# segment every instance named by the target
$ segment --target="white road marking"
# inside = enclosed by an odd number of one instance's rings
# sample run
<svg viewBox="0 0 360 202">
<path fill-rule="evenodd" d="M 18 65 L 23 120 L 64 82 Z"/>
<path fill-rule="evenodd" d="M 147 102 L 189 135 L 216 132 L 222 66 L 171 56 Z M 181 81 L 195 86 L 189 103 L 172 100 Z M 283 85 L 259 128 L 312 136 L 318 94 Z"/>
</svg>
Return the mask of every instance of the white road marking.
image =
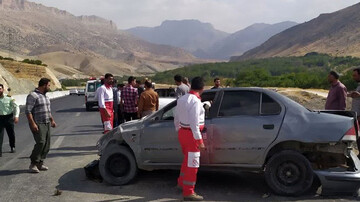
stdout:
<svg viewBox="0 0 360 202">
<path fill-rule="evenodd" d="M 64 138 L 64 136 L 60 136 L 55 142 L 52 147 L 54 149 L 60 148 L 59 147 L 62 142 L 63 142 Z"/>
<path fill-rule="evenodd" d="M 75 116 L 78 117 L 79 117 L 81 113 L 79 112 L 77 112 Z"/>
</svg>

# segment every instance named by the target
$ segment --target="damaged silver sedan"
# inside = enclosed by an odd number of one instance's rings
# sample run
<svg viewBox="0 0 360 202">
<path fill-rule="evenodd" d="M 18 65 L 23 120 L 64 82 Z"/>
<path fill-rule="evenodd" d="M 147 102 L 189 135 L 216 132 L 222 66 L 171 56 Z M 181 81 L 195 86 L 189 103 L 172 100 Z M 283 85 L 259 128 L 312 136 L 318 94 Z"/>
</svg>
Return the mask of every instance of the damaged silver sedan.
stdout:
<svg viewBox="0 0 360 202">
<path fill-rule="evenodd" d="M 355 112 L 327 111 L 311 111 L 286 97 L 270 90 L 259 88 L 227 88 L 205 91 L 202 95 L 202 100 L 205 104 L 206 112 L 206 128 L 203 132 L 204 143 L 207 149 L 201 153 L 201 170 L 209 169 L 224 170 L 230 169 L 263 172 L 267 183 L 274 193 L 282 195 L 300 195 L 309 190 L 315 180 L 319 179 L 322 185 L 323 192 L 341 191 L 356 192 L 360 184 L 360 162 L 355 153 L 357 152 L 356 141 L 358 134 L 358 126 Z M 124 123 L 101 138 L 97 145 L 100 157 L 99 169 L 102 176 L 106 182 L 115 185 L 123 185 L 128 183 L 136 177 L 138 169 L 148 170 L 165 169 L 179 169 L 182 161 L 182 154 L 173 122 L 176 100 L 155 113 L 140 120 Z"/>
</svg>

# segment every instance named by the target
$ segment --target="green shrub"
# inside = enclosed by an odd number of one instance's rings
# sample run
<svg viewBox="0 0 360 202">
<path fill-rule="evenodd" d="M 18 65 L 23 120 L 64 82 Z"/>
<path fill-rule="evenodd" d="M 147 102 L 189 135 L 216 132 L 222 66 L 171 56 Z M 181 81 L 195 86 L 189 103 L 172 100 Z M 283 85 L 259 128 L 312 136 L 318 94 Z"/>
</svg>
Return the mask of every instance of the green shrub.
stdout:
<svg viewBox="0 0 360 202">
<path fill-rule="evenodd" d="M 9 57 L 4 57 L 3 60 L 14 61 L 15 61 L 13 58 Z"/>
<path fill-rule="evenodd" d="M 173 70 L 166 71 L 155 74 L 151 79 L 157 83 L 174 84 L 173 76 L 177 74 L 188 77 L 190 81 L 196 76 L 202 76 L 208 85 L 213 85 L 213 78 L 218 77 L 227 82 L 221 85 L 231 84 L 231 86 L 248 86 L 271 87 L 289 87 L 312 88 L 328 88 L 330 87 L 327 81 L 327 75 L 332 69 L 345 74 L 339 79 L 350 89 L 354 89 L 356 86 L 351 77 L 352 71 L 346 71 L 350 68 L 360 65 L 360 58 L 350 57 L 333 57 L 329 55 L 313 52 L 301 57 L 278 57 L 262 59 L 255 59 L 238 62 L 210 63 L 206 64 L 196 64 Z"/>
</svg>

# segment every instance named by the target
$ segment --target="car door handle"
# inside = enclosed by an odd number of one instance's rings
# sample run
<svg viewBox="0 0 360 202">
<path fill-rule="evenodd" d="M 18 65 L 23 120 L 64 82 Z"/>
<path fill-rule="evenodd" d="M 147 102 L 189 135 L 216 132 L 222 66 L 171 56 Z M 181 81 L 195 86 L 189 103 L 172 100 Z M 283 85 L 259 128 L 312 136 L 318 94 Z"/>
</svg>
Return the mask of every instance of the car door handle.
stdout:
<svg viewBox="0 0 360 202">
<path fill-rule="evenodd" d="M 267 125 L 263 125 L 263 128 L 267 130 L 271 130 L 274 129 L 274 124 L 265 124 Z"/>
</svg>

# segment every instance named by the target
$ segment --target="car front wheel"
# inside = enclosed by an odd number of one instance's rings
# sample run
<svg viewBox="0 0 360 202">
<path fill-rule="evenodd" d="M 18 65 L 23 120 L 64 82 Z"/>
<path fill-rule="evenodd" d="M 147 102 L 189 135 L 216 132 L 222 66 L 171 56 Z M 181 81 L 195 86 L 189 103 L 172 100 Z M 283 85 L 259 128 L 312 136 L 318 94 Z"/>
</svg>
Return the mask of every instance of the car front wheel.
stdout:
<svg viewBox="0 0 360 202">
<path fill-rule="evenodd" d="M 285 150 L 276 154 L 271 157 L 266 165 L 265 170 L 265 178 L 268 185 L 276 194 L 290 196 L 295 196 L 300 195 L 308 190 L 312 186 L 314 175 L 312 168 L 309 161 L 301 154 L 298 152 L 290 150 Z"/>
<path fill-rule="evenodd" d="M 100 159 L 99 166 L 99 170 L 101 175 L 106 182 L 113 185 L 123 185 L 128 183 L 136 177 L 137 171 L 137 165 L 134 157 L 130 150 L 126 147 L 115 144 L 112 144 L 107 147 L 104 152 Z"/>
</svg>

